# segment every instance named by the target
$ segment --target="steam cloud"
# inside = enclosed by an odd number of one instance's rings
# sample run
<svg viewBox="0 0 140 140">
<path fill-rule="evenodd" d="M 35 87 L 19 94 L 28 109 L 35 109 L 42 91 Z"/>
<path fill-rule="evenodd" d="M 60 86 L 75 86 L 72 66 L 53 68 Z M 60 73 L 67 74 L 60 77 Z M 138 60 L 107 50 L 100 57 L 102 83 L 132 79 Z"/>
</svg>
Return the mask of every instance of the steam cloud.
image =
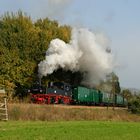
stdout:
<svg viewBox="0 0 140 140">
<path fill-rule="evenodd" d="M 113 59 L 113 55 L 109 52 L 107 51 L 108 49 L 107 39 L 102 35 L 97 34 L 90 31 L 86 29 L 73 29 L 70 43 L 68 44 L 63 41 L 59 39 L 55 39 L 51 41 L 48 49 L 46 53 L 46 59 L 42 61 L 38 64 L 39 68 L 39 73 L 41 77 L 52 73 L 58 69 L 61 68 L 65 70 L 70 70 L 74 72 L 77 71 L 84 73 L 84 75 L 83 84 L 87 85 L 92 86 L 96 85 L 100 80 L 104 79 L 106 75 L 113 71 L 113 67 L 114 69 Z"/>
</svg>

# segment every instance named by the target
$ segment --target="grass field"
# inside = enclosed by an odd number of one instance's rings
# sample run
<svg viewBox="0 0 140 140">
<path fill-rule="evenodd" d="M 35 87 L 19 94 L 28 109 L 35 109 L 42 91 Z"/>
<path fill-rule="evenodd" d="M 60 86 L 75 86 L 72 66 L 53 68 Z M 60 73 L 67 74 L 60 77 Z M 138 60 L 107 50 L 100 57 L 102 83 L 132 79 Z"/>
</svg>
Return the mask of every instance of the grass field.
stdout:
<svg viewBox="0 0 140 140">
<path fill-rule="evenodd" d="M 97 121 L 70 121 L 64 122 L 66 121 L 60 122 L 34 121 L 10 121 L 8 122 L 0 122 L 0 140 L 140 140 L 140 123 L 132 122 L 117 122 Z"/>
</svg>

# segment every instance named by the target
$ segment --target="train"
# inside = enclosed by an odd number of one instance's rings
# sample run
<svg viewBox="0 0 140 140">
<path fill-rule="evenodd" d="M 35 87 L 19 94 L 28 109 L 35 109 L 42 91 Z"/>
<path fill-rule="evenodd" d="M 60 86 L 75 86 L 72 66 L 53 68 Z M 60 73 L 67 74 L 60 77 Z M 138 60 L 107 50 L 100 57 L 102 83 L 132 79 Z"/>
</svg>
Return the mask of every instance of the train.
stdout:
<svg viewBox="0 0 140 140">
<path fill-rule="evenodd" d="M 86 87 L 84 86 L 74 86 L 67 83 L 61 82 L 49 82 L 47 87 L 41 86 L 38 81 L 36 83 L 32 85 L 30 89 L 28 89 L 28 94 L 29 92 L 31 96 L 31 100 L 33 103 L 44 104 L 59 104 L 78 105 L 86 105 L 105 106 L 118 106 L 123 107 L 127 106 L 127 101 L 122 95 L 118 94 L 112 94 L 95 89 Z"/>
</svg>

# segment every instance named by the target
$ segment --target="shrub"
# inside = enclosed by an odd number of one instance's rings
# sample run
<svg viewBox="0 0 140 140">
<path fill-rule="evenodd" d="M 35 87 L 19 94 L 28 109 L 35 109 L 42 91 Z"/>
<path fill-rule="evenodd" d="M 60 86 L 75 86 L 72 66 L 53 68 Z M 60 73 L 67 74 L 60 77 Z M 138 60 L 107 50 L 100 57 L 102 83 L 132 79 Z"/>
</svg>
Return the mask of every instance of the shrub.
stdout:
<svg viewBox="0 0 140 140">
<path fill-rule="evenodd" d="M 130 100 L 128 104 L 128 110 L 135 114 L 140 114 L 140 99 L 138 98 L 133 98 L 135 99 Z"/>
</svg>

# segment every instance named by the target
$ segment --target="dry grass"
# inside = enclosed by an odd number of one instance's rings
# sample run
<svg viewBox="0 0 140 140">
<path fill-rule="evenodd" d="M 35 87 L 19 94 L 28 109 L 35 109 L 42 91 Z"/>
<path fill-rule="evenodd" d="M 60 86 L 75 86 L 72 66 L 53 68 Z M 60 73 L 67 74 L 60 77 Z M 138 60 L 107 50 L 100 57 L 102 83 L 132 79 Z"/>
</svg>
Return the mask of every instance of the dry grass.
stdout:
<svg viewBox="0 0 140 140">
<path fill-rule="evenodd" d="M 82 120 L 99 120 L 118 121 L 140 121 L 140 116 L 129 113 L 126 108 L 115 108 L 115 110 L 112 109 L 112 107 L 108 108 L 108 111 L 106 107 L 95 107 L 77 106 L 58 105 L 47 105 L 29 104 L 10 104 L 8 105 L 9 119 L 12 120 L 32 120 L 51 121 L 63 121 Z"/>
</svg>

